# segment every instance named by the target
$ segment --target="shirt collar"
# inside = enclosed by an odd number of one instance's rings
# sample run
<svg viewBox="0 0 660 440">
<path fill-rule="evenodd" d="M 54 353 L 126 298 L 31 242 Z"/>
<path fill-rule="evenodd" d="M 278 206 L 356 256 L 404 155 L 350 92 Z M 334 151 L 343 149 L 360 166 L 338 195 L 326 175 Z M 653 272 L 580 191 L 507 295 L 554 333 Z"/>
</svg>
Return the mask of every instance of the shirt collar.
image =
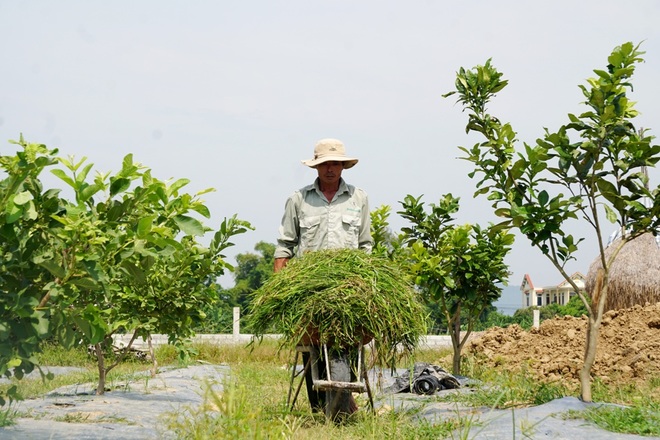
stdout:
<svg viewBox="0 0 660 440">
<path fill-rule="evenodd" d="M 337 193 L 338 194 L 347 193 L 351 194 L 351 189 L 346 183 L 343 178 L 340 178 L 339 187 Z M 319 181 L 318 177 L 317 177 L 314 182 L 311 189 L 317 190 L 316 191 L 320 194 L 322 194 L 322 191 L 320 189 Z"/>
</svg>

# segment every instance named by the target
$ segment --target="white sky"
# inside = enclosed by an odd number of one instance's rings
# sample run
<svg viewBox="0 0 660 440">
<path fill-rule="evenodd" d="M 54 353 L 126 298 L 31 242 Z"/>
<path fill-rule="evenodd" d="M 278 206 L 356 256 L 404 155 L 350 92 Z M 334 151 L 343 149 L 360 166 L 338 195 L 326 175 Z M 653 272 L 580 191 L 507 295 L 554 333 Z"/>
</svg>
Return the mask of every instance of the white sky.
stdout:
<svg viewBox="0 0 660 440">
<path fill-rule="evenodd" d="M 360 158 L 360 164 L 343 174 L 347 181 L 368 191 L 372 208 L 386 204 L 396 212 L 406 194 L 423 195 L 427 205 L 449 192 L 462 198 L 458 221 L 483 224 L 496 220 L 486 197 L 473 198 L 475 181 L 467 177 L 471 164 L 457 159 L 459 145 L 470 146 L 479 139 L 465 134 L 466 116 L 453 98 L 443 99 L 441 95 L 453 89 L 456 70 L 482 64 L 489 58 L 511 83 L 489 108 L 501 120 L 511 122 L 521 140 L 532 144 L 546 126 L 552 131 L 567 121 L 566 114 L 584 111 L 579 85 L 604 66 L 611 49 L 627 41 L 642 42 L 646 60 L 633 79 L 640 115 L 637 126 L 659 129 L 660 121 L 660 3 L 655 0 L 615 1 L 610 0 L 496 1 L 282 1 L 0 1 L 0 143 L 4 155 L 16 151 L 6 141 L 24 135 L 27 140 L 59 148 L 62 155 L 87 156 L 98 171 L 117 171 L 125 154 L 131 153 L 160 179 L 190 177 L 189 192 L 213 186 L 218 191 L 204 196 L 214 216 L 209 225 L 217 228 L 222 218 L 236 213 L 257 229 L 237 238 L 228 259 L 240 252 L 251 252 L 259 240 L 275 242 L 285 199 L 296 189 L 311 182 L 316 173 L 299 162 L 310 157 L 316 140 L 330 136 L 345 141 L 348 154 Z M 518 286 L 527 272 L 536 286 L 557 284 L 562 278 L 540 253 L 519 238 L 508 260 L 513 273 L 509 283 Z M 592 239 L 582 246 L 579 260 L 568 269 L 585 273 L 597 250 Z M 395 231 L 406 223 L 393 213 L 390 221 Z M 660 183 L 658 170 L 651 170 L 652 185 Z M 592 234 L 576 228 L 574 234 Z"/>
</svg>

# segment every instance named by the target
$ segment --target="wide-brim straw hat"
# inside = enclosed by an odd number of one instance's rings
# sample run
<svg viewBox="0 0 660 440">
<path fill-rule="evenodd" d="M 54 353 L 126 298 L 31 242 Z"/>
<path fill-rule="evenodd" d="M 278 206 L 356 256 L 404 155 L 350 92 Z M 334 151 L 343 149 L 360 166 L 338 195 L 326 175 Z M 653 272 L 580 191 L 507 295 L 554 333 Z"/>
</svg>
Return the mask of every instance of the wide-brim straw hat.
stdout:
<svg viewBox="0 0 660 440">
<path fill-rule="evenodd" d="M 358 158 L 346 157 L 344 144 L 340 140 L 334 139 L 322 139 L 316 143 L 314 150 L 314 158 L 307 160 L 302 160 L 303 164 L 313 168 L 322 163 L 330 161 L 344 162 L 344 170 L 352 167 L 358 163 Z"/>
</svg>

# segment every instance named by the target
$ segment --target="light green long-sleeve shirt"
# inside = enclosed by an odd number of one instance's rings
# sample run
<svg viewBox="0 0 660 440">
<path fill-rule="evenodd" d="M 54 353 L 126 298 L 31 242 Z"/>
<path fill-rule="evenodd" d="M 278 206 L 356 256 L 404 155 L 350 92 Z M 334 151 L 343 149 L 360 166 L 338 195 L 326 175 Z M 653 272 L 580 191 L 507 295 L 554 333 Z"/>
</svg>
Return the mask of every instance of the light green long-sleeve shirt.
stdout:
<svg viewBox="0 0 660 440">
<path fill-rule="evenodd" d="M 289 258 L 306 252 L 324 249 L 347 248 L 359 248 L 370 252 L 373 245 L 370 228 L 370 214 L 367 194 L 362 190 L 346 183 L 341 178 L 339 188 L 332 201 L 328 201 L 320 190 L 318 180 L 313 183 L 295 192 L 287 201 L 285 205 L 285 210 L 279 230 L 279 236 L 274 256 L 276 258 Z"/>
</svg>

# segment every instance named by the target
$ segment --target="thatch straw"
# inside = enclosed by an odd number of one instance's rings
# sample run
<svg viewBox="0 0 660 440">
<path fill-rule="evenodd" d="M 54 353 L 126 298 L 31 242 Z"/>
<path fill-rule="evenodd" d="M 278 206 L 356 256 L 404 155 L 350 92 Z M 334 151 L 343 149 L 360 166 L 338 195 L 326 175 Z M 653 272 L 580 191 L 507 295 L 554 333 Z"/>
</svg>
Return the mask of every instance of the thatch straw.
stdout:
<svg viewBox="0 0 660 440">
<path fill-rule="evenodd" d="M 625 244 L 610 267 L 608 286 L 608 296 L 605 306 L 605 311 L 628 308 L 637 305 L 653 304 L 660 301 L 660 249 L 653 234 L 646 233 Z M 586 282 L 586 290 L 593 297 L 598 270 L 602 267 L 600 258 L 596 258 L 590 266 Z M 613 250 L 620 242 L 620 238 L 612 243 L 605 251 L 606 258 L 610 256 Z"/>
<path fill-rule="evenodd" d="M 291 260 L 283 270 L 275 274 L 259 289 L 253 294 L 248 319 L 257 338 L 272 330 L 282 334 L 281 345 L 292 346 L 307 343 L 311 340 L 336 346 L 354 346 L 373 337 L 375 341 L 380 362 L 392 364 L 398 349 L 412 352 L 421 336 L 426 333 L 427 312 L 419 296 L 400 269 L 387 259 L 368 254 L 360 250 L 343 249 L 316 251 Z"/>
</svg>

